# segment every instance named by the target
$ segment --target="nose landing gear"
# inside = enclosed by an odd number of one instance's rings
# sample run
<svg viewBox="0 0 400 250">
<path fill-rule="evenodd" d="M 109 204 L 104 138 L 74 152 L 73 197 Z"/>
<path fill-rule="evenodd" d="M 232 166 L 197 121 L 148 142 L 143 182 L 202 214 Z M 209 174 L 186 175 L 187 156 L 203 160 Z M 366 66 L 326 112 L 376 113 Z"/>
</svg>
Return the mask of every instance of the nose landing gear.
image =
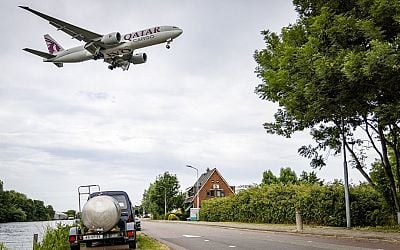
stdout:
<svg viewBox="0 0 400 250">
<path fill-rule="evenodd" d="M 165 42 L 167 42 L 166 47 L 168 49 L 170 49 L 171 45 L 170 47 L 170 43 L 174 40 L 171 38 L 170 38 Z"/>
</svg>

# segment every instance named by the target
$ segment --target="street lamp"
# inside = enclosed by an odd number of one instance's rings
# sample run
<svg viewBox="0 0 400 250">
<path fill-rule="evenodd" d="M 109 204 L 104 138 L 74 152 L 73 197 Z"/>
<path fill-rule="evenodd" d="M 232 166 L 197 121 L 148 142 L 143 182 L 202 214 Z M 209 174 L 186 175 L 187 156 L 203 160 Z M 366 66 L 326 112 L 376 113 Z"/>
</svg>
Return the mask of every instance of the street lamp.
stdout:
<svg viewBox="0 0 400 250">
<path fill-rule="evenodd" d="M 192 166 L 188 165 L 186 165 L 186 167 L 191 168 L 195 170 L 196 170 L 196 187 L 197 203 L 197 210 L 199 207 L 199 186 L 198 177 L 199 179 L 198 174 L 198 169 Z"/>
<path fill-rule="evenodd" d="M 343 157 L 344 163 L 343 161 L 344 175 L 344 182 L 345 200 L 346 220 L 347 229 L 350 229 L 351 227 L 350 208 L 350 199 L 349 190 L 348 171 L 346 153 L 346 145 L 345 147 L 346 142 L 345 129 L 344 119 L 342 117 L 342 141 L 343 153 Z"/>
<path fill-rule="evenodd" d="M 166 187 L 165 186 L 161 186 L 163 189 L 164 187 L 164 219 L 166 219 L 166 217 L 167 211 L 166 213 L 167 209 L 166 196 Z"/>
</svg>

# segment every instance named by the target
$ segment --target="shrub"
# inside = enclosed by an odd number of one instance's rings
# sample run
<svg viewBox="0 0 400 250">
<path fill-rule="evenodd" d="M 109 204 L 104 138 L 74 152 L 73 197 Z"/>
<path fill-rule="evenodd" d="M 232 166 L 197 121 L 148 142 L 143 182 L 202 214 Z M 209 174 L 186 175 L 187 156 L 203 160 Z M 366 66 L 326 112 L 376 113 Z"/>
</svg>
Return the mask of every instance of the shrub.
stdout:
<svg viewBox="0 0 400 250">
<path fill-rule="evenodd" d="M 174 214 L 172 213 L 168 215 L 168 220 L 178 220 L 178 217 Z"/>
<path fill-rule="evenodd" d="M 279 184 L 262 185 L 245 190 L 234 196 L 211 199 L 203 202 L 200 211 L 200 220 L 211 221 L 230 221 L 260 223 L 295 223 L 295 211 L 299 210 L 302 215 L 303 222 L 307 224 L 337 226 L 346 226 L 345 217 L 344 188 L 341 183 L 336 183 L 324 185 L 314 184 Z M 365 226 L 392 225 L 394 222 L 393 216 L 390 212 L 389 207 L 385 205 L 385 201 L 382 196 L 371 187 L 365 184 L 361 184 L 350 188 L 352 226 Z"/>
<path fill-rule="evenodd" d="M 48 227 L 44 236 L 42 242 L 34 246 L 34 250 L 56 250 L 69 249 L 69 244 L 68 239 L 70 226 L 59 224 L 58 224 L 56 228 L 52 228 Z"/>
</svg>

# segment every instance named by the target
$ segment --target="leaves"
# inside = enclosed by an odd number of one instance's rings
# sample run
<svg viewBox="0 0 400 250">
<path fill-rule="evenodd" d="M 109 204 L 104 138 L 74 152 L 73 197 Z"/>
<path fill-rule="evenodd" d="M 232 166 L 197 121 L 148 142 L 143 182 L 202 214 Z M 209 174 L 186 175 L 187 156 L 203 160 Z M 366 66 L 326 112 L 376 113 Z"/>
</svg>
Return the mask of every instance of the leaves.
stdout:
<svg viewBox="0 0 400 250">
<path fill-rule="evenodd" d="M 296 208 L 301 211 L 303 222 L 306 224 L 337 226 L 345 226 L 346 222 L 344 198 L 344 189 L 342 183 L 337 183 L 322 185 L 318 182 L 315 184 L 286 184 L 281 183 L 254 187 L 243 191 L 234 196 L 208 200 L 203 202 L 200 212 L 200 219 L 207 221 L 229 221 L 259 223 L 287 223 L 291 224 L 295 223 L 295 214 Z M 370 226 L 394 224 L 390 211 L 383 205 L 383 197 L 371 187 L 367 185 L 362 184 L 360 185 L 351 187 L 351 211 L 352 225 L 357 226 Z"/>
<path fill-rule="evenodd" d="M 387 158 L 387 144 L 393 149 L 396 155 L 400 155 L 400 145 L 398 145 L 400 130 L 400 17 L 400 2 L 396 0 L 354 0 L 350 1 L 330 0 L 294 0 L 295 9 L 300 14 L 296 23 L 283 28 L 280 34 L 268 31 L 262 32 L 266 47 L 255 52 L 254 58 L 258 65 L 256 69 L 257 75 L 263 82 L 257 86 L 255 92 L 262 99 L 278 103 L 280 107 L 275 114 L 275 120 L 264 124 L 267 133 L 280 135 L 289 138 L 297 131 L 310 130 L 316 145 L 304 146 L 299 149 L 300 154 L 310 159 L 312 168 L 325 166 L 325 157 L 321 154 L 327 151 L 335 155 L 341 152 L 341 133 L 355 141 L 368 137 L 374 149 L 383 160 Z M 371 180 L 363 169 L 362 163 L 365 152 L 351 152 L 352 162 L 368 181 Z M 381 165 L 386 169 L 385 174 L 392 189 L 392 199 L 398 200 L 391 166 L 386 163 Z M 396 163 L 395 172 L 400 172 L 400 156 Z M 396 210 L 400 212 L 400 206 L 396 205 Z M 364 135 L 359 134 L 360 129 L 364 131 Z"/>
</svg>

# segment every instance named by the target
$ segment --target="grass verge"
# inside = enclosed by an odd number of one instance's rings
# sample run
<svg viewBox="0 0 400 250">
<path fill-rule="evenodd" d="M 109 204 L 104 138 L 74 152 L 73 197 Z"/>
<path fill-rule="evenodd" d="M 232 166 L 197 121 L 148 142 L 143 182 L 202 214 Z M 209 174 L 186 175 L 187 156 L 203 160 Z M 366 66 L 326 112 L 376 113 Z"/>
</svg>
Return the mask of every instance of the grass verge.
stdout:
<svg viewBox="0 0 400 250">
<path fill-rule="evenodd" d="M 8 250 L 8 249 L 5 245 L 4 243 L 0 242 L 0 250 Z"/>
<path fill-rule="evenodd" d="M 163 244 L 152 238 L 142 233 L 143 232 L 138 232 L 137 236 L 137 240 L 138 248 L 141 250 L 152 250 L 156 249 L 161 250 L 169 250 L 170 248 L 164 244 Z"/>
<path fill-rule="evenodd" d="M 47 228 L 44 236 L 42 242 L 35 244 L 34 249 L 35 250 L 66 250 L 70 248 L 69 245 L 68 239 L 70 226 L 58 224 L 56 228 L 47 227 L 49 228 Z"/>
</svg>

